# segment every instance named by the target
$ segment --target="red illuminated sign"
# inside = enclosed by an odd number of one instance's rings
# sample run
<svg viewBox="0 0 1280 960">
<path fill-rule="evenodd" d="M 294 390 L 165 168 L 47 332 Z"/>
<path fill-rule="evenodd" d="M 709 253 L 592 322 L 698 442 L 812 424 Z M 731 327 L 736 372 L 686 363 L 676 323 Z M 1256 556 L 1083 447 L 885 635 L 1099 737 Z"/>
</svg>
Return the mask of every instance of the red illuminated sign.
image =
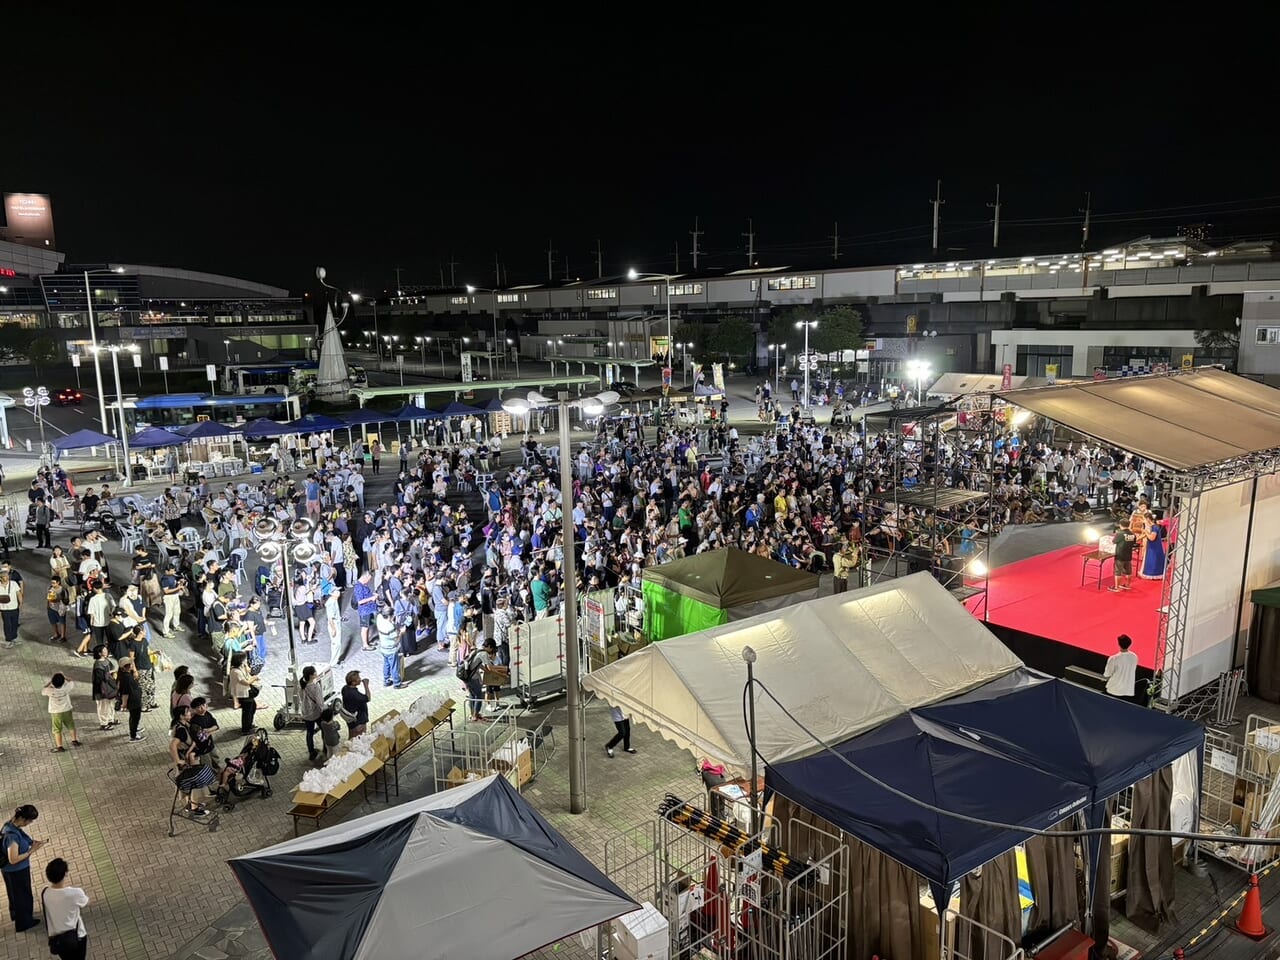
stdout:
<svg viewBox="0 0 1280 960">
<path fill-rule="evenodd" d="M 5 268 L 0 268 L 0 276 L 7 277 L 16 277 L 17 275 L 15 269 Z"/>
</svg>

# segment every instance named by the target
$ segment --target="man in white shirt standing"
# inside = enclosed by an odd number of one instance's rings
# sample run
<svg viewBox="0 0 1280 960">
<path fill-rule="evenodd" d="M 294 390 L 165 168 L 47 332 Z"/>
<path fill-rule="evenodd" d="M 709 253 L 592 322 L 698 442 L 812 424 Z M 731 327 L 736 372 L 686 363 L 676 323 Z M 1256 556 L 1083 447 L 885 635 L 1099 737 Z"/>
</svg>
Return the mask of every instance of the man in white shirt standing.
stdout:
<svg viewBox="0 0 1280 960">
<path fill-rule="evenodd" d="M 70 885 L 69 866 L 63 858 L 55 858 L 49 862 L 45 869 L 46 877 L 51 885 L 42 892 L 41 897 L 50 945 L 51 953 L 62 960 L 85 960 L 87 952 L 87 933 L 80 911 L 90 902 L 83 889 Z"/>
<path fill-rule="evenodd" d="M 1132 640 L 1128 635 L 1122 634 L 1117 637 L 1119 651 L 1108 658 L 1104 671 L 1106 682 L 1106 693 L 1117 698 L 1134 701 L 1136 675 L 1138 656 L 1130 650 Z"/>
</svg>

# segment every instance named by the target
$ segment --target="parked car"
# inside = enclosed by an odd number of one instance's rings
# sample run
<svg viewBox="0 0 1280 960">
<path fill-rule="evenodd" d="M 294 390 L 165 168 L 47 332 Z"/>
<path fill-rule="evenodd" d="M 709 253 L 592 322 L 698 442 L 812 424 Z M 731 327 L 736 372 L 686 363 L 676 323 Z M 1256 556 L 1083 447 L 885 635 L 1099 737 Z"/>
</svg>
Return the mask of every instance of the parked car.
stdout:
<svg viewBox="0 0 1280 960">
<path fill-rule="evenodd" d="M 81 390 L 69 387 L 58 390 L 54 397 L 54 403 L 60 406 L 73 405 L 81 405 L 83 398 Z"/>
</svg>

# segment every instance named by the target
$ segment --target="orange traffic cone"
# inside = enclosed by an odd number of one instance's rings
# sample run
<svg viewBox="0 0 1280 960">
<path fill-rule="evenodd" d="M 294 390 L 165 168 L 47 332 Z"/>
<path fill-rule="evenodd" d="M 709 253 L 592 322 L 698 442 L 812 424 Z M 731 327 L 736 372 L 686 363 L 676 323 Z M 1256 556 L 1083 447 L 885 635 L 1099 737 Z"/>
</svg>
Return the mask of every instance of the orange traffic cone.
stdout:
<svg viewBox="0 0 1280 960">
<path fill-rule="evenodd" d="M 1234 928 L 1239 932 L 1253 940 L 1261 940 L 1268 936 L 1270 932 L 1263 924 L 1262 909 L 1258 876 L 1255 874 L 1250 876 L 1249 885 L 1244 901 L 1243 908 Z"/>
</svg>

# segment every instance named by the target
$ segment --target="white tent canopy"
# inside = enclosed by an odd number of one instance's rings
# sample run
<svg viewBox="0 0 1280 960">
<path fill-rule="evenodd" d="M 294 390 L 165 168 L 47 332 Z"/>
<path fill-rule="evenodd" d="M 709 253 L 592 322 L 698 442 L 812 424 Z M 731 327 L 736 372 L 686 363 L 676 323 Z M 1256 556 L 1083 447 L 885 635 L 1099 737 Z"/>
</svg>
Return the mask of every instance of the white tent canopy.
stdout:
<svg viewBox="0 0 1280 960">
<path fill-rule="evenodd" d="M 912 708 L 939 702 L 1014 671 L 1022 663 L 934 579 L 922 572 L 865 589 L 825 597 L 722 626 L 653 644 L 584 678 L 585 687 L 680 746 L 740 770 L 749 769 L 751 753 L 743 716 L 743 690 L 746 674 L 741 650 L 750 645 L 756 652 L 755 676 L 808 727 L 827 743 L 840 743 Z M 760 756 L 774 763 L 821 749 L 766 696 L 756 696 L 757 745 Z"/>
</svg>

